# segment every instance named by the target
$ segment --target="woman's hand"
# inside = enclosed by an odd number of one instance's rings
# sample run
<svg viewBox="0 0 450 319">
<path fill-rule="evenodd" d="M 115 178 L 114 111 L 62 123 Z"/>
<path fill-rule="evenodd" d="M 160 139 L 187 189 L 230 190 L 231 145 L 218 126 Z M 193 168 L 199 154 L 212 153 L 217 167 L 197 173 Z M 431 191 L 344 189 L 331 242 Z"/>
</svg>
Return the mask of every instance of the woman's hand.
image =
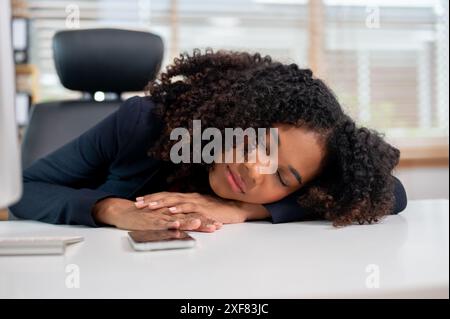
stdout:
<svg viewBox="0 0 450 319">
<path fill-rule="evenodd" d="M 225 224 L 240 223 L 250 220 L 261 219 L 269 217 L 269 212 L 265 209 L 263 205 L 246 203 L 232 200 L 227 200 L 211 196 L 194 193 L 160 192 L 136 198 L 135 206 L 139 209 L 148 208 L 155 211 L 164 207 L 174 214 L 183 214 L 196 213 Z"/>
<path fill-rule="evenodd" d="M 212 232 L 221 228 L 222 224 L 204 216 L 199 214 L 174 214 L 169 212 L 167 208 L 153 209 L 138 209 L 133 202 L 125 199 L 115 198 L 106 198 L 96 203 L 92 211 L 94 219 L 98 222 L 114 226 L 121 229 L 130 230 L 147 230 L 170 229 L 176 229 L 206 232 Z"/>
</svg>

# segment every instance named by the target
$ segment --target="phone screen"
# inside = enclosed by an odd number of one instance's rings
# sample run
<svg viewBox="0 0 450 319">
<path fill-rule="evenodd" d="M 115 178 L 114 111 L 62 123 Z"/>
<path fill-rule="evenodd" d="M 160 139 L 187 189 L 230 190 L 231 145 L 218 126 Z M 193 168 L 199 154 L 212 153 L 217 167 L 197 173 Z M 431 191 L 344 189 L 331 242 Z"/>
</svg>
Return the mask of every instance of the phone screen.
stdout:
<svg viewBox="0 0 450 319">
<path fill-rule="evenodd" d="M 137 243 L 157 242 L 161 241 L 182 240 L 194 240 L 194 238 L 189 235 L 185 232 L 180 230 L 146 230 L 144 231 L 133 231 L 128 233 L 131 238 Z"/>
</svg>

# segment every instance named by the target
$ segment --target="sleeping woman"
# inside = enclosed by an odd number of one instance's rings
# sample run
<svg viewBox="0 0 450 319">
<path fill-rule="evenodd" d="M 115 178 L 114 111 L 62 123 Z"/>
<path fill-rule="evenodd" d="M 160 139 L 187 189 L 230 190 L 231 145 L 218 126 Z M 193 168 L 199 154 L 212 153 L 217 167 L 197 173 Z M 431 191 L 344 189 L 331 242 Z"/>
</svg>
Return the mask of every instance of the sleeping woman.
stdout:
<svg viewBox="0 0 450 319">
<path fill-rule="evenodd" d="M 16 217 L 58 224 L 76 224 L 96 227 L 107 225 L 129 230 L 160 229 L 177 229 L 208 232 L 216 231 L 226 224 L 265 219 L 277 223 L 318 219 L 327 219 L 335 226 L 378 222 L 386 215 L 398 213 L 405 209 L 407 200 L 403 184 L 391 173 L 399 161 L 399 150 L 387 143 L 377 131 L 359 126 L 345 113 L 332 91 L 308 69 L 301 69 L 295 64 L 285 64 L 274 61 L 268 56 L 243 52 L 196 50 L 192 55 L 183 54 L 156 79 L 148 84 L 146 96 L 129 98 L 112 114 L 80 136 L 24 170 L 24 192 L 21 201 L 9 208 Z M 214 156 L 222 159 L 231 151 L 233 161 L 185 161 L 177 163 L 172 160 L 171 152 L 178 141 L 170 136 L 174 129 L 183 128 L 193 136 L 194 120 L 200 120 L 202 130 L 212 127 L 225 134 L 227 128 L 275 128 L 276 138 L 268 133 L 266 142 L 277 144 L 277 168 L 270 173 L 262 172 L 260 160 L 250 161 L 251 145 L 245 138 L 245 160 L 237 160 L 235 143 Z M 203 141 L 200 146 L 200 153 L 208 142 Z"/>
</svg>

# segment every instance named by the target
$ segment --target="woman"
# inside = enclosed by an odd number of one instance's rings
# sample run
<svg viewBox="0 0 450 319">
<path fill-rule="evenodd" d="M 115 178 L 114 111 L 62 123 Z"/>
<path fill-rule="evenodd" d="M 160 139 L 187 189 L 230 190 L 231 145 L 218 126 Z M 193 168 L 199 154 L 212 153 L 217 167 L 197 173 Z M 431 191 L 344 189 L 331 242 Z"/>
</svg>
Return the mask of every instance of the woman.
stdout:
<svg viewBox="0 0 450 319">
<path fill-rule="evenodd" d="M 323 218 L 331 221 L 336 226 L 377 222 L 386 215 L 402 211 L 406 206 L 406 194 L 400 181 L 390 174 L 399 161 L 399 150 L 386 143 L 376 131 L 356 126 L 354 121 L 344 113 L 333 93 L 320 79 L 315 78 L 310 70 L 298 68 L 296 64 L 283 64 L 257 54 L 208 50 L 204 53 L 196 50 L 192 56 L 182 54 L 159 78 L 148 85 L 149 96 L 132 98 L 124 102 L 119 110 L 79 137 L 31 166 L 24 171 L 24 194 L 20 202 L 9 209 L 18 217 L 52 223 L 79 224 L 93 226 L 110 225 L 129 230 L 175 228 L 211 232 L 220 228 L 223 224 L 270 218 L 274 223 Z M 224 132 L 226 128 L 276 128 L 279 134 L 276 141 L 268 137 L 268 143 L 278 143 L 278 167 L 272 174 L 262 174 L 258 168 L 261 163 L 252 161 L 225 163 L 174 163 L 171 159 L 171 148 L 178 142 L 169 137 L 175 128 L 185 128 L 192 134 L 194 120 L 200 120 L 203 128 L 212 127 Z M 237 143 L 223 150 L 222 159 L 227 152 L 235 154 Z M 246 139 L 247 155 L 252 150 Z"/>
</svg>

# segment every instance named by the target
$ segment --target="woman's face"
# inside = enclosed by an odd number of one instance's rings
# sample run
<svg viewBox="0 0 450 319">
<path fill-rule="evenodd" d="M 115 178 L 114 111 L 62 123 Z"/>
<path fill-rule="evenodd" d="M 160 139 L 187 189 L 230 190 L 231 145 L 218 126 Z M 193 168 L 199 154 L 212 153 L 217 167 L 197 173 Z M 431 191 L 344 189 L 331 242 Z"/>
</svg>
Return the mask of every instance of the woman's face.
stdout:
<svg viewBox="0 0 450 319">
<path fill-rule="evenodd" d="M 296 191 L 311 180 L 315 178 L 320 172 L 320 164 L 325 154 L 320 143 L 317 135 L 305 129 L 296 127 L 291 125 L 280 124 L 273 127 L 278 128 L 279 143 L 278 146 L 278 166 L 276 172 L 272 174 L 259 173 L 259 160 L 254 163 L 249 162 L 239 163 L 216 163 L 209 173 L 209 182 L 212 189 L 217 195 L 223 198 L 237 200 L 245 202 L 263 204 L 277 201 Z"/>
</svg>

